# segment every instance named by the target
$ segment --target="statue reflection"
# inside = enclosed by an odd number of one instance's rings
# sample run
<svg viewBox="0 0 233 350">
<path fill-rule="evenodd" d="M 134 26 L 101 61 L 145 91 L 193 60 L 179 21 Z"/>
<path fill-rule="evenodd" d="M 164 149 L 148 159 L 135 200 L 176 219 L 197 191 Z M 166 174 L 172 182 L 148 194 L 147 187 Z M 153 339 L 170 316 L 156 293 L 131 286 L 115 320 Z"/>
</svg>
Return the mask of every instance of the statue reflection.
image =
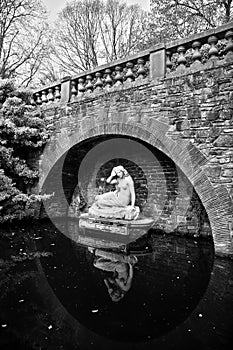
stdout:
<svg viewBox="0 0 233 350">
<path fill-rule="evenodd" d="M 94 262 L 95 267 L 102 270 L 106 272 L 111 272 L 111 276 L 105 277 L 104 282 L 107 288 L 109 295 L 113 302 L 117 302 L 121 300 L 130 289 L 132 284 L 133 274 L 133 267 L 138 261 L 136 256 L 132 255 L 127 256 L 122 254 L 119 254 L 98 249 L 94 249 L 89 247 L 88 250 L 95 255 Z"/>
</svg>

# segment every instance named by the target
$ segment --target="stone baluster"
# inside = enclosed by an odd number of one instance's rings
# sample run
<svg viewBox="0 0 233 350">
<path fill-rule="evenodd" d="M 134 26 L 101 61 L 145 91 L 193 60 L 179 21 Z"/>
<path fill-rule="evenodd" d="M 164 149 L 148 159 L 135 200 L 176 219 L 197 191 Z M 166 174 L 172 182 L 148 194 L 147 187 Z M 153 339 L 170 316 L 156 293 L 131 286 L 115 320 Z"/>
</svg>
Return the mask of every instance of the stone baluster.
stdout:
<svg viewBox="0 0 233 350">
<path fill-rule="evenodd" d="M 81 96 L 84 94 L 85 90 L 84 82 L 84 78 L 79 78 L 78 81 L 78 95 Z"/>
<path fill-rule="evenodd" d="M 201 61 L 202 56 L 200 50 L 201 46 L 201 42 L 197 41 L 195 41 L 192 43 L 192 47 L 194 51 L 192 56 L 193 62 L 194 63 L 195 63 L 199 64 Z"/>
<path fill-rule="evenodd" d="M 218 50 L 216 46 L 217 42 L 218 42 L 218 38 L 215 36 L 210 36 L 208 39 L 208 43 L 210 46 L 209 53 L 208 51 L 210 59 L 216 59 L 218 56 Z"/>
<path fill-rule="evenodd" d="M 47 96 L 48 102 L 50 102 L 54 101 L 54 97 L 53 90 L 54 89 L 50 88 L 48 90 L 48 95 Z"/>
<path fill-rule="evenodd" d="M 168 50 L 167 52 L 166 50 L 166 68 L 168 73 L 170 72 L 172 68 L 172 64 L 171 60 L 172 52 Z"/>
<path fill-rule="evenodd" d="M 41 96 L 39 92 L 37 92 L 36 95 L 36 103 L 37 105 L 41 105 L 42 103 Z"/>
<path fill-rule="evenodd" d="M 233 30 L 229 30 L 231 31 L 227 31 L 225 35 L 225 39 L 227 40 L 227 44 L 225 48 L 225 51 L 227 55 L 229 55 L 233 53 Z"/>
<path fill-rule="evenodd" d="M 182 70 L 186 69 L 186 65 L 187 61 L 185 57 L 185 47 L 183 46 L 179 46 L 177 49 L 177 54 L 178 52 L 179 56 L 177 60 L 178 66 L 177 70 Z"/>
<path fill-rule="evenodd" d="M 133 81 L 135 77 L 133 72 L 132 70 L 133 66 L 134 66 L 132 62 L 128 62 L 126 65 L 127 69 L 126 76 L 125 74 L 126 80 L 127 82 L 131 82 Z"/>
<path fill-rule="evenodd" d="M 106 76 L 105 81 L 106 87 L 107 89 L 111 88 L 111 87 L 113 84 L 113 80 L 111 76 L 111 71 L 110 69 L 106 69 L 105 72 Z"/>
<path fill-rule="evenodd" d="M 86 91 L 89 93 L 91 93 L 93 89 L 92 78 L 92 76 L 91 75 L 87 75 L 86 78 L 86 83 L 87 81 L 86 87 Z"/>
<path fill-rule="evenodd" d="M 102 75 L 100 72 L 98 72 L 95 74 L 97 79 L 94 85 L 96 90 L 102 90 L 103 86 Z"/>
<path fill-rule="evenodd" d="M 42 98 L 41 96 L 42 104 L 43 104 L 48 102 L 46 90 L 43 90 L 42 93 Z"/>
<path fill-rule="evenodd" d="M 36 103 L 35 98 L 34 100 L 34 96 L 33 94 L 30 98 L 30 103 L 31 105 L 35 105 Z M 36 95 L 35 94 L 35 96 L 36 96 Z"/>
<path fill-rule="evenodd" d="M 122 82 L 123 77 L 121 73 L 122 68 L 120 67 L 122 66 L 117 66 L 115 67 L 115 71 L 116 73 L 114 78 L 115 82 L 114 86 L 115 85 L 119 85 L 123 83 Z"/>
<path fill-rule="evenodd" d="M 61 98 L 60 89 L 59 85 L 58 84 L 55 88 L 55 101 L 58 102 L 59 102 Z"/>
<path fill-rule="evenodd" d="M 137 71 L 138 77 L 139 79 L 143 79 L 145 77 L 146 73 L 146 71 L 144 65 L 145 62 L 144 59 L 140 58 L 137 61 L 137 62 L 139 66 L 138 70 Z"/>
<path fill-rule="evenodd" d="M 71 83 L 71 101 L 75 101 L 77 95 L 76 82 L 74 79 Z"/>
</svg>

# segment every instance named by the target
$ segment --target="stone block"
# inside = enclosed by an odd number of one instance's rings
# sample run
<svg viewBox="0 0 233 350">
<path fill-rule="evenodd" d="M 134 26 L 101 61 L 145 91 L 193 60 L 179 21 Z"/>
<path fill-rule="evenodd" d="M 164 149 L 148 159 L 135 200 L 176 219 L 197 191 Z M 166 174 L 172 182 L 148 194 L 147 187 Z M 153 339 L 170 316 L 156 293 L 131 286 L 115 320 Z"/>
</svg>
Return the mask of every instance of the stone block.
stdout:
<svg viewBox="0 0 233 350">
<path fill-rule="evenodd" d="M 165 76 L 165 71 L 166 67 L 165 60 L 166 56 L 165 53 L 165 49 L 162 49 L 155 52 L 152 52 L 150 55 L 150 75 L 151 79 L 156 79 L 161 78 Z"/>
<path fill-rule="evenodd" d="M 178 214 L 177 219 L 177 224 L 186 224 L 186 217 L 184 216 L 179 216 Z"/>
<path fill-rule="evenodd" d="M 205 129 L 199 129 L 201 130 L 197 130 L 196 135 L 197 138 L 207 138 L 209 135 L 209 130 Z"/>
<path fill-rule="evenodd" d="M 188 119 L 200 119 L 201 117 L 201 115 L 200 108 L 196 106 L 192 107 L 187 108 L 187 115 Z"/>
<path fill-rule="evenodd" d="M 222 172 L 221 176 L 226 177 L 233 178 L 233 169 L 224 169 Z"/>
<path fill-rule="evenodd" d="M 225 164 L 224 166 L 224 169 L 233 169 L 233 162 L 229 164 Z"/>
<path fill-rule="evenodd" d="M 207 176 L 215 178 L 220 176 L 221 171 L 221 167 L 219 166 L 213 166 L 209 167 L 205 168 L 205 169 Z"/>
<path fill-rule="evenodd" d="M 224 133 L 228 134 L 232 134 L 233 136 L 233 128 L 229 127 L 231 128 L 227 127 L 229 128 L 225 128 L 224 131 L 223 129 Z"/>
<path fill-rule="evenodd" d="M 189 139 L 190 140 L 194 135 L 194 131 L 192 130 L 185 130 L 184 129 L 183 134 L 184 137 Z"/>
<path fill-rule="evenodd" d="M 214 141 L 213 145 L 219 147 L 233 147 L 233 135 L 221 135 Z"/>
<path fill-rule="evenodd" d="M 190 122 L 190 127 L 193 128 L 199 128 L 202 124 L 202 120 L 200 119 L 192 119 L 188 122 Z"/>
<path fill-rule="evenodd" d="M 226 164 L 230 162 L 230 157 L 220 157 L 222 158 L 218 158 L 218 162 L 221 164 Z"/>
<path fill-rule="evenodd" d="M 225 110 L 221 110 L 219 113 L 219 115 L 220 119 L 225 120 L 231 120 L 231 119 L 233 116 L 233 110 L 228 109 L 230 110 L 223 109 Z"/>
<path fill-rule="evenodd" d="M 61 98 L 60 102 L 62 103 L 66 103 L 69 102 L 70 98 L 71 86 L 71 82 L 70 77 L 67 77 L 63 78 L 61 85 Z"/>
<path fill-rule="evenodd" d="M 181 131 L 186 130 L 190 128 L 190 122 L 188 120 L 185 120 L 181 121 L 177 121 L 176 124 L 176 129 L 177 131 Z"/>
<path fill-rule="evenodd" d="M 232 183 L 231 178 L 224 177 L 220 177 L 218 178 L 211 178 L 211 182 L 215 184 L 215 185 L 219 185 L 219 183 L 223 184 L 227 184 L 226 185 L 231 183 L 231 181 Z"/>
<path fill-rule="evenodd" d="M 213 121 L 218 119 L 220 114 L 219 108 L 217 108 L 219 107 L 215 108 L 207 113 L 206 118 L 208 121 Z"/>
</svg>

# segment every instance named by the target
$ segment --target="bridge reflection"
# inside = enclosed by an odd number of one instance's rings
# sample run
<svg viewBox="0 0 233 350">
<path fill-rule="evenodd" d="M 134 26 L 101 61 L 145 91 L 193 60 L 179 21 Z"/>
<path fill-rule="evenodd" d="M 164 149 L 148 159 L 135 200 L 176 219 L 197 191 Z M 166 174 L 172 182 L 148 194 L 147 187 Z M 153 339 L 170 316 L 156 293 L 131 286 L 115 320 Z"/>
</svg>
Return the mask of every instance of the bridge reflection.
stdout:
<svg viewBox="0 0 233 350">
<path fill-rule="evenodd" d="M 113 235 L 109 234 L 104 247 L 102 239 L 97 240 L 81 234 L 78 228 L 78 221 L 70 220 L 66 223 L 69 233 L 70 239 L 62 234 L 56 233 L 56 243 L 53 247 L 53 256 L 47 258 L 45 264 L 42 260 L 42 267 L 50 286 L 68 313 L 73 316 L 82 327 L 99 335 L 104 343 L 106 338 L 116 341 L 131 342 L 140 342 L 159 337 L 179 325 L 186 320 L 202 298 L 207 288 L 211 274 L 214 254 L 212 242 L 204 240 L 195 241 L 167 235 L 151 230 L 136 240 L 125 245 L 121 242 L 111 241 Z M 49 236 L 40 242 L 45 250 L 50 246 L 54 238 Z M 56 274 L 53 270 L 56 265 Z M 79 237 L 75 242 L 74 237 Z M 122 249 L 123 245 L 128 249 Z"/>
</svg>

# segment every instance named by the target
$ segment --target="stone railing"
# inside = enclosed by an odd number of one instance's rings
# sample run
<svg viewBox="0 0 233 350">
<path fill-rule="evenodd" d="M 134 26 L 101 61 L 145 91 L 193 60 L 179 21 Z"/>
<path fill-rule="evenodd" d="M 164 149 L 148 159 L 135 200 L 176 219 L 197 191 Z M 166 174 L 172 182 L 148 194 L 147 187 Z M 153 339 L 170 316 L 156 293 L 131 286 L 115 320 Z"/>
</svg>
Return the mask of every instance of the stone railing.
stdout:
<svg viewBox="0 0 233 350">
<path fill-rule="evenodd" d="M 36 104 L 43 104 L 51 101 L 62 102 L 74 101 L 78 97 L 95 92 L 99 92 L 103 90 L 108 90 L 126 83 L 130 83 L 135 80 L 142 79 L 149 75 L 149 65 L 150 51 L 147 50 L 135 55 L 123 59 L 117 60 L 109 64 L 99 66 L 92 70 L 80 73 L 72 77 L 68 76 L 63 78 L 62 80 L 41 88 L 33 94 Z"/>
<path fill-rule="evenodd" d="M 172 72 L 180 72 L 182 71 L 188 73 L 187 71 L 206 68 L 213 66 L 213 62 L 217 63 L 223 59 L 230 56 L 233 52 L 233 22 L 230 22 L 225 25 L 202 33 L 191 36 L 188 38 L 179 40 L 166 44 L 166 63 L 165 74 L 167 75 Z"/>
<path fill-rule="evenodd" d="M 192 70 L 200 70 L 212 65 L 216 62 L 233 55 L 233 22 L 230 22 L 220 27 L 192 36 L 188 38 L 166 43 L 156 45 L 147 50 L 123 59 L 117 60 L 111 63 L 100 66 L 92 70 L 80 73 L 72 77 L 68 76 L 59 81 L 39 89 L 34 92 L 33 97 L 35 103 L 39 105 L 51 102 L 58 102 L 65 103 L 74 101 L 84 96 L 94 93 L 104 91 L 110 91 L 125 84 L 130 85 L 135 81 L 140 81 L 146 78 L 157 79 L 176 74 L 185 74 Z"/>
</svg>

